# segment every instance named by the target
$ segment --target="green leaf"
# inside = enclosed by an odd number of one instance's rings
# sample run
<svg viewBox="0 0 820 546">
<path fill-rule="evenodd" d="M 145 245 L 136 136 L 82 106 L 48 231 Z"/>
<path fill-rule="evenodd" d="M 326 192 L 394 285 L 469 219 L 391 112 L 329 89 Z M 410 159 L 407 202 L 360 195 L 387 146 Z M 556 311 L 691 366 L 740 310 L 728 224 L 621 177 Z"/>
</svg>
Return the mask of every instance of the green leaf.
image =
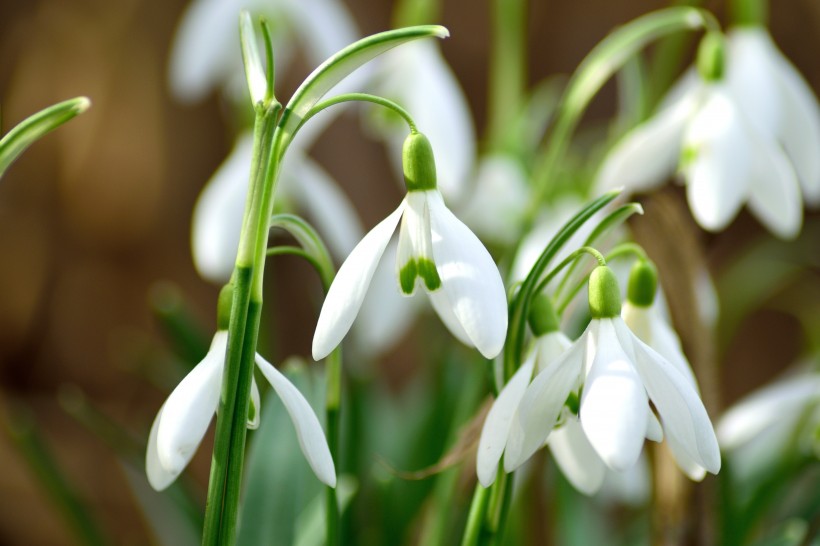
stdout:
<svg viewBox="0 0 820 546">
<path fill-rule="evenodd" d="M 251 16 L 247 11 L 243 10 L 240 14 L 240 25 L 239 30 L 242 55 L 247 83 L 252 102 L 255 105 L 261 102 L 265 99 L 268 92 L 268 81 L 262 61 L 257 42 L 257 37 L 255 33 Z"/>
<path fill-rule="evenodd" d="M 446 28 L 436 25 L 423 25 L 384 32 L 367 37 L 348 46 L 332 56 L 314 70 L 296 91 L 284 110 L 280 124 L 287 138 L 291 137 L 301 125 L 303 119 L 313 106 L 333 87 L 358 68 L 379 55 L 397 46 L 420 38 L 431 37 L 445 38 L 449 36 L 449 32 Z"/>
<path fill-rule="evenodd" d="M 299 546 L 323 546 L 325 537 L 325 496 L 323 491 L 313 499 L 297 518 L 294 545 Z M 345 511 L 358 489 L 358 481 L 351 475 L 341 475 L 337 485 L 340 513 Z"/>
<path fill-rule="evenodd" d="M 90 107 L 90 100 L 85 97 L 77 97 L 48 107 L 27 118 L 15 127 L 0 140 L 0 178 L 15 159 L 32 144 L 46 134 L 83 112 Z"/>
</svg>

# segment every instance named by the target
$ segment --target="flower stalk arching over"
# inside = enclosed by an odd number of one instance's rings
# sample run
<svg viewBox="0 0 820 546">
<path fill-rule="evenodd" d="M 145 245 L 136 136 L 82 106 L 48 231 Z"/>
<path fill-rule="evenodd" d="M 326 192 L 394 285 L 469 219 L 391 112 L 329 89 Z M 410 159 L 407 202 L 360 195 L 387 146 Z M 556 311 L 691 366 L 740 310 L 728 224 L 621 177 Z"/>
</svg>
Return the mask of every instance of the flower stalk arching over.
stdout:
<svg viewBox="0 0 820 546">
<path fill-rule="evenodd" d="M 313 339 L 313 357 L 318 360 L 330 353 L 346 335 L 359 311 L 377 266 L 398 224 L 402 219 L 397 256 L 397 273 L 401 292 L 410 296 L 418 283 L 423 284 L 436 311 L 450 331 L 463 343 L 475 347 L 487 358 L 494 358 L 502 350 L 507 328 L 507 307 L 504 286 L 493 259 L 475 235 L 448 210 L 436 185 L 435 165 L 429 141 L 421 133 L 412 133 L 406 140 L 403 155 L 408 193 L 397 209 L 364 237 L 340 268 L 324 302 Z"/>
<path fill-rule="evenodd" d="M 657 187 L 679 169 L 686 183 L 688 201 L 693 215 L 700 226 L 709 231 L 721 231 L 732 221 L 745 202 L 756 217 L 774 234 L 785 239 L 793 238 L 799 233 L 802 223 L 802 197 L 797 175 L 791 161 L 772 135 L 760 130 L 752 118 L 757 112 L 746 110 L 739 101 L 723 73 L 721 60 L 712 63 L 712 74 L 688 74 L 669 92 L 660 110 L 654 117 L 633 129 L 610 151 L 599 172 L 596 184 L 600 190 L 624 185 L 630 191 L 645 191 Z M 723 57 L 706 47 L 701 47 L 701 57 Z"/>
<path fill-rule="evenodd" d="M 686 377 L 671 363 L 635 336 L 620 317 L 620 298 L 614 274 L 604 266 L 598 266 L 590 278 L 590 309 L 593 317 L 585 332 L 563 355 L 545 368 L 526 390 L 513 421 L 505 454 L 505 471 L 513 471 L 539 449 L 549 437 L 569 397 L 580 390 L 578 415 L 581 429 L 597 455 L 608 468 L 623 472 L 632 467 L 638 459 L 645 437 L 658 441 L 664 436 L 679 447 L 682 454 L 713 474 L 720 470 L 720 456 L 713 428 L 697 392 Z M 650 401 L 655 405 L 658 416 L 649 408 Z"/>
<path fill-rule="evenodd" d="M 146 455 L 146 471 L 150 485 L 159 492 L 169 486 L 189 463 L 204 436 L 217 408 L 222 385 L 225 356 L 228 340 L 228 331 L 219 329 L 214 336 L 208 353 L 177 386 L 160 409 L 151 428 Z M 317 417 L 304 397 L 286 377 L 261 356 L 257 354 L 255 358 L 256 366 L 269 382 L 280 398 L 294 425 L 301 450 L 318 479 L 327 485 L 335 488 L 336 480 L 335 468 L 324 433 Z M 257 428 L 259 424 L 260 400 L 258 390 L 254 382 L 251 395 L 251 410 L 247 428 Z"/>
</svg>

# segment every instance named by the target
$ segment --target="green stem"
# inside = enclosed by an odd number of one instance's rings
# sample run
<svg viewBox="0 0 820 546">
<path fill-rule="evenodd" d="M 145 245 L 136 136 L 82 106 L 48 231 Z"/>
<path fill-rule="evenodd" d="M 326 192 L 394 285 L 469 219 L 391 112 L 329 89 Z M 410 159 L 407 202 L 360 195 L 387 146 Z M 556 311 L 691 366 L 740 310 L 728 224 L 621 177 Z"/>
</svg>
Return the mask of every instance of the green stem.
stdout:
<svg viewBox="0 0 820 546">
<path fill-rule="evenodd" d="M 527 4 L 526 0 L 493 0 L 493 37 L 490 64 L 488 127 L 488 141 L 491 149 L 502 148 L 510 136 L 510 128 L 514 126 L 511 121 L 519 119 L 523 107 L 527 60 L 526 49 L 526 30 Z"/>
<path fill-rule="evenodd" d="M 412 134 L 418 132 L 414 121 L 409 113 L 402 107 L 396 103 L 386 98 L 364 93 L 348 93 L 339 95 L 321 102 L 314 106 L 305 116 L 300 125 L 302 125 L 315 115 L 327 108 L 339 104 L 349 102 L 368 102 L 385 107 L 393 111 L 403 118 L 408 125 Z"/>
<path fill-rule="evenodd" d="M 478 546 L 481 534 L 490 496 L 490 489 L 483 487 L 479 482 L 476 487 L 473 497 L 464 534 L 462 539 L 461 546 Z"/>
<path fill-rule="evenodd" d="M 769 6 L 767 0 L 733 0 L 731 3 L 731 20 L 734 25 L 741 26 L 766 26 L 768 18 Z"/>
<path fill-rule="evenodd" d="M 234 290 L 222 387 L 206 507 L 203 544 L 213 546 L 233 543 L 235 538 L 246 433 L 246 426 L 258 331 L 262 305 L 262 281 L 269 220 L 275 181 L 279 164 L 276 124 L 279 107 L 257 110 L 250 184 L 235 270 L 232 279 Z"/>
</svg>

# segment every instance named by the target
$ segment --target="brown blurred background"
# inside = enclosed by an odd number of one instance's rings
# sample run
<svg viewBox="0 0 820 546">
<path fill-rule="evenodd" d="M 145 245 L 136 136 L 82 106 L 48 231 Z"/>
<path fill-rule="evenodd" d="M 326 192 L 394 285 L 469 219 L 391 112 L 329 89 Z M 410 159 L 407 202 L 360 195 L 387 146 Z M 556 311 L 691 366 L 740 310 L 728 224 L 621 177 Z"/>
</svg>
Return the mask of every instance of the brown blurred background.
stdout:
<svg viewBox="0 0 820 546">
<path fill-rule="evenodd" d="M 56 400 L 69 384 L 77 387 L 104 412 L 136 436 L 144 436 L 167 391 L 147 380 L 140 370 L 161 368 L 167 357 L 164 340 L 148 303 L 160 280 L 178 288 L 204 332 L 211 332 L 217 288 L 200 279 L 193 268 L 189 247 L 191 211 L 200 189 L 230 150 L 232 140 L 223 102 L 216 94 L 198 105 L 179 105 L 169 96 L 167 80 L 167 53 L 185 1 L 143 2 L 136 0 L 6 0 L 0 3 L 0 101 L 3 133 L 26 116 L 54 102 L 82 94 L 92 98 L 90 111 L 38 142 L 11 167 L 0 183 L 0 405 L 6 424 L 19 418 L 16 402 L 24 402 L 68 475 L 103 523 L 105 532 L 116 544 L 146 544 L 149 535 L 109 448 L 64 413 Z M 531 83 L 553 73 L 569 73 L 590 49 L 615 26 L 667 3 L 648 0 L 584 0 L 576 2 L 543 2 L 531 1 L 529 49 Z M 0 544 L 68 544 L 71 536 L 5 432 L 0 435 Z M 345 116 L 318 142 L 313 153 L 347 190 L 359 209 L 365 226 L 372 226 L 397 197 L 388 191 L 374 204 L 372 190 L 390 175 L 382 146 L 365 138 L 355 116 Z M 723 400 L 728 402 L 768 379 L 795 357 L 801 340 L 795 323 L 782 313 L 768 312 L 753 316 L 730 350 L 726 376 L 743 369 L 742 377 L 724 382 Z M 453 35 L 441 48 L 465 89 L 479 132 L 484 128 L 489 34 L 489 1 L 444 0 L 442 22 Z M 774 39 L 816 90 L 820 90 L 817 36 L 820 31 L 820 5 L 814 0 L 777 1 L 771 22 Z M 719 236 L 702 237 L 711 267 L 719 267 L 722 254 L 761 231 L 745 213 L 733 227 Z M 347 3 L 364 35 L 390 26 L 390 3 L 379 0 L 351 0 Z M 307 353 L 316 312 L 303 305 L 297 323 L 285 324 L 287 344 L 270 357 Z M 604 119 L 615 111 L 611 90 L 594 104 L 588 119 Z M 756 332 L 774 329 L 792 353 L 770 348 Z M 207 480 L 208 450 L 203 448 L 193 462 L 201 483 Z M 297 80 L 280 82 L 279 96 L 287 97 Z M 289 74 L 306 74 L 311 67 L 301 66 Z M 722 15 L 723 5 L 712 1 L 710 7 Z"/>
</svg>

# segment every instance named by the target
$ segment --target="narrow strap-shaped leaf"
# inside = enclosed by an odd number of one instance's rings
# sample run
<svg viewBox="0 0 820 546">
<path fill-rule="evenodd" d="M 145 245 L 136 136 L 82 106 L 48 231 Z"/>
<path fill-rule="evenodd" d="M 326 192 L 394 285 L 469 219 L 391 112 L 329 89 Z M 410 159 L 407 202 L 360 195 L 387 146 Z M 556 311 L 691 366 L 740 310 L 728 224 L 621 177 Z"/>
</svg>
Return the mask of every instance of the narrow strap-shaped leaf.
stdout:
<svg viewBox="0 0 820 546">
<path fill-rule="evenodd" d="M 77 97 L 48 107 L 28 117 L 16 126 L 0 140 L 0 178 L 14 160 L 26 149 L 32 144 L 46 134 L 88 109 L 90 102 L 87 97 Z"/>
<path fill-rule="evenodd" d="M 332 56 L 314 70 L 296 91 L 284 110 L 280 124 L 287 138 L 295 133 L 301 124 L 304 117 L 313 106 L 334 86 L 358 68 L 379 55 L 397 46 L 420 38 L 431 37 L 445 38 L 449 36 L 449 31 L 444 27 L 436 25 L 424 25 L 383 32 L 367 37 L 348 46 Z"/>
</svg>

